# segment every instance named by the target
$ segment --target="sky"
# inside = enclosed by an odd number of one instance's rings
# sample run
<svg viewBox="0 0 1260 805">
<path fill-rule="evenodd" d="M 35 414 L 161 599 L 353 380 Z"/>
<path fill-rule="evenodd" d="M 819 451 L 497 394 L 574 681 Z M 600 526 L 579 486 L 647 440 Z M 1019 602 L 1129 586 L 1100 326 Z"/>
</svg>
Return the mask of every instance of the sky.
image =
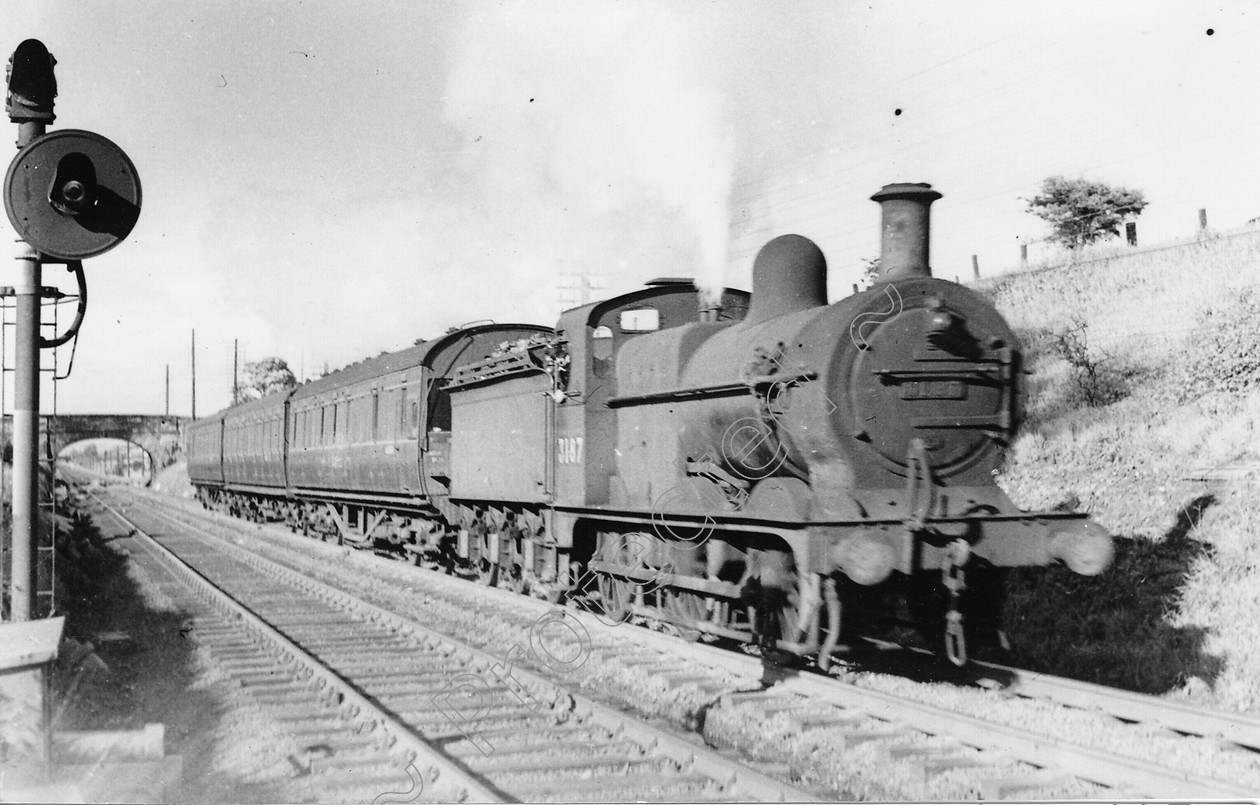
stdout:
<svg viewBox="0 0 1260 805">
<path fill-rule="evenodd" d="M 136 165 L 144 191 L 140 220 L 126 241 L 85 263 L 91 300 L 68 378 L 56 384 L 56 410 L 67 413 L 164 413 L 182 415 L 191 413 L 191 336 L 196 331 L 196 411 L 207 415 L 230 401 L 234 343 L 241 363 L 278 355 L 304 378 L 483 319 L 552 324 L 577 285 L 597 299 L 630 291 L 656 276 L 693 276 L 703 283 L 748 288 L 754 254 L 770 237 L 793 232 L 816 240 L 829 261 L 831 299 L 844 297 L 879 250 L 879 209 L 869 196 L 891 181 L 928 181 L 945 196 L 933 208 L 932 264 L 937 277 L 968 277 L 973 254 L 986 276 L 1016 267 L 1022 242 L 1038 254 L 1047 230 L 1025 207 L 1046 177 L 1065 174 L 1140 189 L 1150 203 L 1137 224 L 1143 245 L 1193 235 L 1203 208 L 1213 229 L 1232 229 L 1260 216 L 1253 175 L 1260 111 L 1250 90 L 1260 73 L 1260 9 L 1247 2 L 1061 2 L 1055 3 L 585 0 L 578 2 L 328 1 L 6 0 L 0 7 L 0 44 L 9 54 L 25 38 L 40 38 L 57 59 L 57 119 L 51 128 L 89 129 L 117 143 Z M 44 283 L 73 289 L 64 268 L 47 266 Z M 3 261 L 0 284 L 15 284 L 14 264 Z M 12 374 L 5 374 L 5 410 L 12 411 Z M 41 409 L 52 410 L 52 384 L 45 380 Z M 59 372 L 71 364 L 68 346 L 55 356 Z M 5 328 L 7 366 L 12 366 L 12 328 Z M 18 238 L 4 219 L 6 243 Z"/>
</svg>

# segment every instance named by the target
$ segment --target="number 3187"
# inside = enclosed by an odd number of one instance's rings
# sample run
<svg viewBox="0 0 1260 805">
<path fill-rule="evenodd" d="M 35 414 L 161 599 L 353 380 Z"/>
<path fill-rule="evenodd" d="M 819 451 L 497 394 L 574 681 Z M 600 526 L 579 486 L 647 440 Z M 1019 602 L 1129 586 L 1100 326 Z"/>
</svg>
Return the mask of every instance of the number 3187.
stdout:
<svg viewBox="0 0 1260 805">
<path fill-rule="evenodd" d="M 557 440 L 557 459 L 559 464 L 564 465 L 568 465 L 581 463 L 582 459 L 583 444 L 584 438 L 580 437 L 559 437 Z"/>
</svg>

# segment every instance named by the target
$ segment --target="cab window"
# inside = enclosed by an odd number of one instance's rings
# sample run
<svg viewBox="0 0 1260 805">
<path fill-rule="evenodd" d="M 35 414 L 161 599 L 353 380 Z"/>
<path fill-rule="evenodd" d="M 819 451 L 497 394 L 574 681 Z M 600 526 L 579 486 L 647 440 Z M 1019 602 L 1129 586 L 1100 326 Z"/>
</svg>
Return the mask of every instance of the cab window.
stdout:
<svg viewBox="0 0 1260 805">
<path fill-rule="evenodd" d="M 592 331 L 591 342 L 592 370 L 593 375 L 597 377 L 607 376 L 610 372 L 614 347 L 613 333 L 611 328 L 606 326 L 599 326 Z"/>
<path fill-rule="evenodd" d="M 620 316 L 620 328 L 622 332 L 631 333 L 653 332 L 660 328 L 660 320 L 659 311 L 655 308 L 648 307 L 621 311 Z"/>
<path fill-rule="evenodd" d="M 594 329 L 592 333 L 592 356 L 598 360 L 606 360 L 612 357 L 613 349 L 613 334 L 611 328 L 605 326 L 601 326 Z"/>
</svg>

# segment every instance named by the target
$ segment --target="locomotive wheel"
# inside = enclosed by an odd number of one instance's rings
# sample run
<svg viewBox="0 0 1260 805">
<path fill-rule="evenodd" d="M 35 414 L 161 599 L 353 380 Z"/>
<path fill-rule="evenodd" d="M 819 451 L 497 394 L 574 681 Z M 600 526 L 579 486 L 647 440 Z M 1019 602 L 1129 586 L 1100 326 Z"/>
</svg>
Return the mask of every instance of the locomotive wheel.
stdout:
<svg viewBox="0 0 1260 805">
<path fill-rule="evenodd" d="M 634 597 L 634 585 L 625 580 L 616 578 L 601 573 L 597 575 L 597 585 L 605 615 L 611 620 L 619 622 L 624 620 L 630 615 L 630 606 Z"/>
<path fill-rule="evenodd" d="M 798 613 L 796 607 L 789 602 L 779 606 L 749 608 L 751 617 L 756 617 L 758 640 L 764 646 L 777 646 L 777 642 L 798 643 Z"/>
<path fill-rule="evenodd" d="M 776 615 L 778 622 L 778 632 L 777 639 L 784 642 L 797 643 L 804 639 L 799 633 L 799 620 L 797 607 L 790 602 L 777 609 Z"/>
<path fill-rule="evenodd" d="M 660 591 L 661 606 L 673 620 L 673 625 L 680 631 L 680 636 L 689 641 L 697 640 L 701 634 L 699 630 L 687 627 L 704 622 L 709 614 L 707 606 L 708 600 L 703 594 L 667 588 Z"/>
<path fill-rule="evenodd" d="M 809 635 L 800 633 L 802 628 L 810 625 L 800 623 L 799 608 L 802 597 L 799 580 L 794 572 L 789 578 L 781 577 L 774 586 L 762 587 L 760 579 L 755 578 L 746 585 L 746 609 L 749 627 L 755 636 L 754 642 L 765 650 L 776 655 L 780 653 L 778 644 L 782 642 L 796 645 L 809 641 Z"/>
<path fill-rule="evenodd" d="M 601 553 L 605 561 L 623 566 L 629 569 L 637 570 L 646 568 L 646 545 L 644 541 L 651 538 L 641 534 L 632 533 L 628 534 L 603 534 Z M 605 613 L 611 619 L 619 622 L 629 616 L 631 606 L 642 586 L 634 582 L 597 572 L 597 586 Z"/>
</svg>

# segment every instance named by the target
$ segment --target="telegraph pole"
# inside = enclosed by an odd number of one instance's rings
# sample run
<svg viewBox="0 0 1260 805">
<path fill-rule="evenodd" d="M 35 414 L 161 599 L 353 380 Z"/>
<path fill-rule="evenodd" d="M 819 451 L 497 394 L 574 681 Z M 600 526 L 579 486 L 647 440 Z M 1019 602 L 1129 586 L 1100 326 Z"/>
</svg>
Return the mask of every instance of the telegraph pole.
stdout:
<svg viewBox="0 0 1260 805">
<path fill-rule="evenodd" d="M 232 398 L 232 404 L 235 405 L 239 403 L 239 398 L 238 351 L 238 339 L 234 339 L 233 346 L 233 375 Z"/>
<path fill-rule="evenodd" d="M 196 420 L 196 352 L 195 329 L 192 330 L 191 354 L 191 373 L 192 377 L 191 384 L 191 418 Z"/>
<path fill-rule="evenodd" d="M 165 401 L 164 416 L 169 417 L 170 391 L 170 366 L 168 362 L 165 369 Z"/>
</svg>

